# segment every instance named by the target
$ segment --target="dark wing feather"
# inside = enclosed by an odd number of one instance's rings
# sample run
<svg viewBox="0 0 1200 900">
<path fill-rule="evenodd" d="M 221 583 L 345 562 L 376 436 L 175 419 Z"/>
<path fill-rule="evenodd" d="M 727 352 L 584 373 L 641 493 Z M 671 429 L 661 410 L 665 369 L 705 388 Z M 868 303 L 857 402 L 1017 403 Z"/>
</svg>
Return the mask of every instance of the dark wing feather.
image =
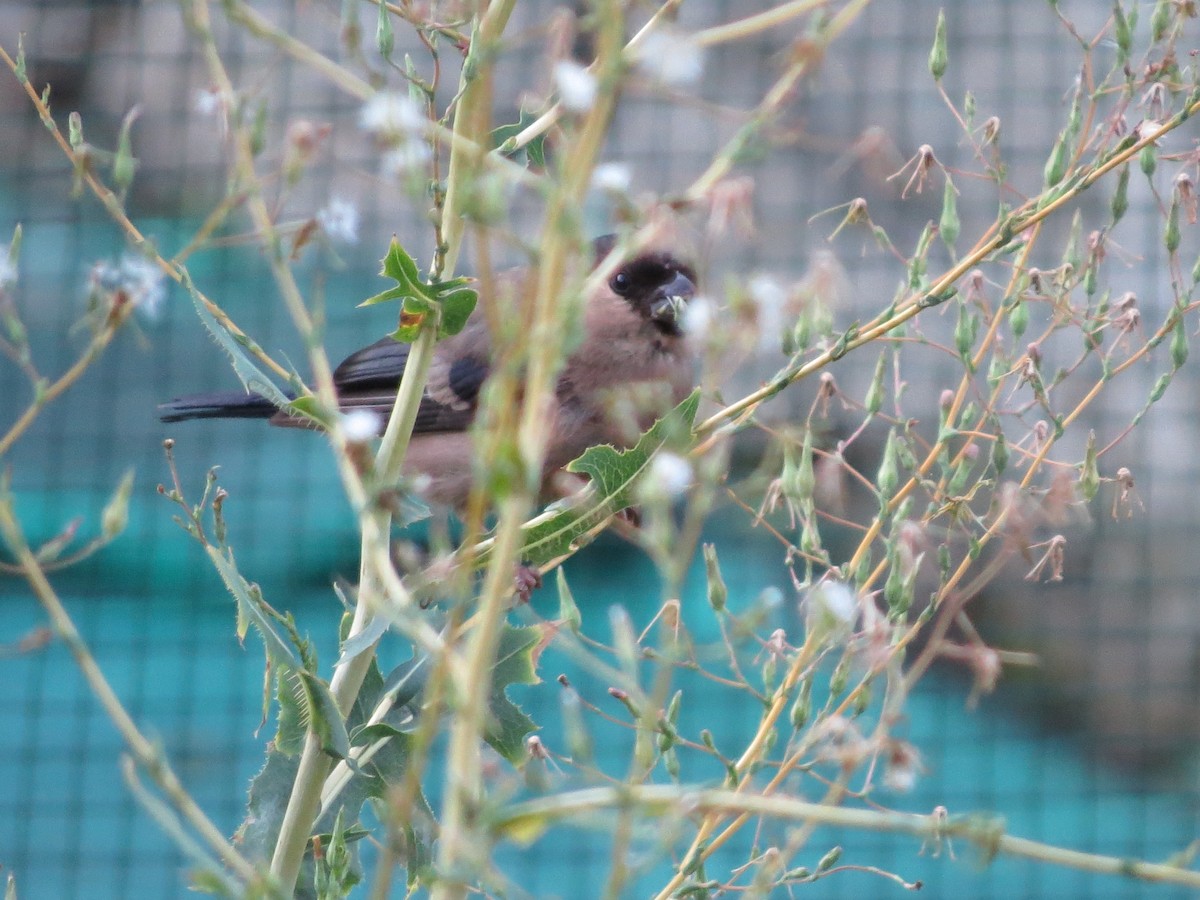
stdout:
<svg viewBox="0 0 1200 900">
<path fill-rule="evenodd" d="M 334 371 L 333 380 L 339 394 L 368 391 L 374 388 L 385 389 L 398 387 L 408 359 L 410 345 L 390 338 L 386 337 L 353 353 L 340 363 Z"/>
<path fill-rule="evenodd" d="M 474 356 L 460 357 L 447 364 L 444 354 L 452 349 L 448 342 L 440 347 L 431 369 L 427 386 L 419 408 L 414 428 L 415 433 L 464 431 L 474 418 L 479 392 L 489 372 L 486 362 Z M 386 414 L 391 410 L 409 355 L 409 345 L 388 337 L 353 353 L 337 367 L 333 375 L 341 406 L 346 409 L 367 408 Z"/>
</svg>

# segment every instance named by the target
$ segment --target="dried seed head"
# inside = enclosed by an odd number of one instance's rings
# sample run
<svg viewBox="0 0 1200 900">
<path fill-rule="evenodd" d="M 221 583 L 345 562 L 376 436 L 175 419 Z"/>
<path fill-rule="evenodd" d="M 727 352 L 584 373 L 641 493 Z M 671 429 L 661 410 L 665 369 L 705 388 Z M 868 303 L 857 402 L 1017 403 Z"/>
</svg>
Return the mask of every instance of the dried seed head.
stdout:
<svg viewBox="0 0 1200 900">
<path fill-rule="evenodd" d="M 1001 119 L 997 116 L 992 116 L 984 122 L 983 129 L 984 145 L 990 145 L 996 143 L 999 137 L 1001 128 Z"/>
<path fill-rule="evenodd" d="M 709 215 L 707 229 L 711 236 L 718 237 L 731 231 L 742 237 L 750 237 L 754 232 L 753 196 L 755 187 L 754 179 L 748 175 L 721 179 L 708 192 Z"/>
<path fill-rule="evenodd" d="M 1152 139 L 1162 132 L 1164 128 L 1163 123 L 1155 119 L 1147 118 L 1138 124 L 1134 129 L 1134 135 L 1138 141 L 1150 139 L 1150 145 L 1154 145 L 1158 142 Z"/>
<path fill-rule="evenodd" d="M 550 758 L 549 752 L 544 745 L 540 738 L 536 735 L 530 735 L 526 740 L 526 749 L 530 758 L 538 760 L 546 760 Z"/>
<path fill-rule="evenodd" d="M 966 288 L 965 299 L 969 302 L 974 302 L 983 299 L 986 280 L 983 271 L 977 268 L 970 271 L 966 277 Z"/>
</svg>

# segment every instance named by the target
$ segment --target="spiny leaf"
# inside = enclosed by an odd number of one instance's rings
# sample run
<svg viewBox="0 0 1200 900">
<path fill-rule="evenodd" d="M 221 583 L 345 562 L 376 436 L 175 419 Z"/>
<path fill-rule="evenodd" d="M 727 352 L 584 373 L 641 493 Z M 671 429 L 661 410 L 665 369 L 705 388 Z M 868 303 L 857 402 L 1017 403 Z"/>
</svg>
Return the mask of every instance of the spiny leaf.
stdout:
<svg viewBox="0 0 1200 900">
<path fill-rule="evenodd" d="M 299 760 L 297 755 L 284 753 L 277 745 L 267 755 L 265 765 L 251 783 L 246 818 L 237 833 L 238 845 L 250 860 L 266 863 L 270 860 L 294 781 Z M 348 844 L 359 834 L 362 805 L 370 798 L 384 798 L 390 786 L 400 784 L 407 770 L 410 748 L 408 735 L 399 734 L 386 741 L 368 761 L 360 765 L 346 785 L 314 825 L 314 834 L 331 834 L 340 814 Z M 374 710 L 385 691 L 400 685 L 411 687 L 417 664 L 411 661 L 398 668 L 385 682 L 376 662 L 372 660 L 346 724 L 349 731 L 363 733 L 361 727 Z M 410 873 L 428 866 L 432 810 L 423 795 L 418 792 L 411 810 L 406 831 L 408 854 L 406 861 Z M 307 852 L 297 888 L 296 898 L 314 898 L 312 849 Z"/>
<path fill-rule="evenodd" d="M 443 281 L 426 282 L 422 278 L 415 262 L 394 237 L 383 261 L 381 274 L 396 281 L 398 285 L 371 297 L 359 304 L 360 307 L 397 300 L 402 302 L 399 327 L 391 336 L 398 341 L 407 342 L 414 340 L 429 316 L 436 316 L 439 339 L 455 334 L 464 327 L 477 302 L 477 292 L 467 286 L 472 279 L 459 277 Z"/>
<path fill-rule="evenodd" d="M 309 727 L 320 740 L 322 749 L 325 753 L 338 759 L 344 759 L 349 755 L 350 749 L 349 737 L 345 722 L 326 682 L 306 670 L 300 669 L 297 673 L 304 692 Z"/>
<path fill-rule="evenodd" d="M 273 664 L 287 666 L 297 670 L 302 668 L 302 663 L 291 647 L 277 631 L 274 624 L 262 607 L 261 599 L 236 568 L 231 550 L 223 551 L 210 545 L 207 549 L 211 561 L 237 603 L 239 616 L 243 617 L 251 623 L 262 637 L 268 657 Z"/>
<path fill-rule="evenodd" d="M 503 155 L 520 162 L 523 155 L 528 167 L 541 169 L 545 167 L 545 135 L 540 135 L 519 148 L 515 146 L 515 138 L 536 120 L 536 116 L 529 111 L 522 109 L 517 122 L 496 128 L 491 132 L 492 146 Z"/>
<path fill-rule="evenodd" d="M 489 745 L 513 764 L 518 764 L 525 756 L 524 738 L 536 729 L 535 723 L 515 704 L 507 698 L 507 689 L 514 684 L 535 684 L 540 682 L 536 672 L 537 660 L 548 636 L 542 627 L 533 626 L 517 627 L 506 624 L 501 635 L 497 660 L 492 675 L 492 685 L 489 703 L 490 718 L 484 736 Z"/>
<path fill-rule="evenodd" d="M 632 488 L 649 464 L 655 452 L 677 434 L 691 432 L 701 396 L 697 390 L 654 424 L 631 449 L 620 451 L 609 445 L 592 447 L 565 468 L 569 471 L 590 476 L 591 483 L 586 490 L 566 503 L 553 506 L 525 525 L 522 558 L 536 567 L 571 553 L 575 547 L 587 542 L 599 532 L 611 516 L 633 504 Z M 490 556 L 494 542 L 490 539 L 478 544 L 474 560 L 482 566 Z"/>
<path fill-rule="evenodd" d="M 254 364 L 244 350 L 239 340 L 222 325 L 208 309 L 185 269 L 181 280 L 192 299 L 199 318 L 202 324 L 230 359 L 235 373 L 247 391 L 262 396 L 278 407 L 284 408 L 292 401 L 274 383 L 271 379 Z"/>
</svg>

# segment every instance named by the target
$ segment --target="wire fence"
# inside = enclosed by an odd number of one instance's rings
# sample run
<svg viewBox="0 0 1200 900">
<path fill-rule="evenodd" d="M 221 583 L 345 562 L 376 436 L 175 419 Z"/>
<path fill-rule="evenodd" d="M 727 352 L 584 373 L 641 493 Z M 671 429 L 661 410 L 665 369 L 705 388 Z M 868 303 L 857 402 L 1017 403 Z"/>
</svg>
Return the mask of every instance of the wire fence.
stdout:
<svg viewBox="0 0 1200 900">
<path fill-rule="evenodd" d="M 154 406 L 171 396 L 234 385 L 222 356 L 202 334 L 184 292 L 172 291 L 157 314 L 121 336 L 90 378 L 52 407 L 9 457 L 20 511 L 32 535 L 45 540 L 76 515 L 93 524 L 125 467 L 138 472 L 129 530 L 119 543 L 56 580 L 82 630 L 134 716 L 157 736 L 202 805 L 231 833 L 243 815 L 246 785 L 262 760 L 261 658 L 253 646 L 239 647 L 226 592 L 153 490 L 166 476 L 160 442 L 171 433 L 180 469 L 198 486 L 209 466 L 220 465 L 240 564 L 269 596 L 284 597 L 313 634 L 332 633 L 328 583 L 357 571 L 353 521 L 322 442 L 249 422 L 164 430 Z M 963 712 L 970 686 L 957 668 L 939 670 L 910 708 L 909 738 L 922 752 L 925 770 L 904 809 L 995 810 L 1012 832 L 1113 855 L 1164 858 L 1196 837 L 1195 739 L 1200 726 L 1196 546 L 1200 533 L 1194 374 L 1186 369 L 1112 459 L 1135 473 L 1138 502 L 1133 519 L 1070 517 L 1064 583 L 1034 590 L 1014 570 L 990 585 L 976 610 L 989 641 L 1039 654 L 1041 666 L 1006 679 L 972 714 Z M 785 283 L 824 272 L 837 283 L 835 317 L 847 325 L 893 296 L 895 269 L 864 241 L 860 252 L 826 240 L 845 213 L 834 209 L 858 196 L 905 253 L 941 208 L 941 184 L 901 199 L 905 178 L 892 178 L 926 143 L 952 172 L 970 161 L 956 124 L 927 82 L 937 2 L 874 3 L 774 124 L 774 143 L 745 166 L 754 179 L 752 231 L 709 248 L 708 283 L 765 274 Z M 119 780 L 120 742 L 60 646 L 19 647 L 42 621 L 20 582 L 0 576 L 4 690 L 0 695 L 0 864 L 17 875 L 22 898 L 182 896 L 181 858 Z M 177 248 L 224 192 L 219 111 L 176 4 L 24 2 L 0 8 L 0 44 L 12 51 L 21 31 L 34 83 L 50 82 L 55 111 L 80 110 L 89 142 L 113 147 L 123 119 L 136 104 L 138 175 L 130 202 L 133 217 L 161 247 Z M 240 79 L 274 99 L 264 110 L 276 155 L 312 146 L 309 175 L 279 215 L 299 222 L 338 201 L 356 210 L 355 241 L 338 244 L 304 271 L 325 301 L 327 342 L 335 358 L 374 338 L 385 325 L 353 305 L 377 290 L 376 266 L 391 233 L 427 252 L 430 232 L 386 179 L 358 122 L 359 105 L 261 40 L 232 28 L 220 36 Z M 88 281 L 100 261 L 118 264 L 125 241 L 94 202 L 72 195 L 70 170 L 12 79 L 0 79 L 0 232 L 21 221 L 25 230 L 20 297 L 34 352 L 51 372 L 69 363 Z M 947 6 L 951 65 L 944 86 L 953 98 L 972 91 L 979 123 L 996 115 L 1012 182 L 1035 194 L 1080 65 L 1057 17 L 1036 0 Z M 635 190 L 669 192 L 690 182 L 741 122 L 731 110 L 756 102 L 793 46 L 793 33 L 777 30 L 709 53 L 699 92 L 705 102 L 683 107 L 635 90 L 623 96 L 604 160 L 628 164 Z M 907 838 L 830 832 L 854 860 L 920 878 L 934 897 L 1162 897 L 1172 892 L 1004 860 L 985 869 Z M 265 268 L 249 247 L 234 243 L 192 264 L 258 343 L 302 360 Z M 584 830 L 513 855 L 530 896 L 592 896 L 608 845 Z M 1169 305 L 1158 198 L 1135 186 L 1129 212 L 1145 242 L 1121 247 L 1116 281 L 1136 293 L 1145 321 L 1161 322 Z M 653 567 L 613 541 L 593 548 L 573 565 L 572 584 L 588 617 L 652 584 Z M 550 74 L 543 52 L 551 4 L 518 3 L 515 46 L 500 69 L 498 121 L 516 121 L 521 88 L 548 89 Z M 270 3 L 255 8 L 321 52 L 337 55 L 347 8 L 363 30 L 371 27 L 373 6 Z M 1132 372 L 1083 428 L 1113 439 L 1137 413 L 1159 373 L 1145 366 Z M 786 583 L 774 549 L 743 534 L 730 605 Z M 680 27 L 697 30 L 752 11 L 745 2 L 688 3 L 681 6 Z M 964 234 L 979 233 L 992 221 L 996 203 L 968 185 L 959 204 Z M 821 897 L 883 895 L 879 880 L 852 874 L 807 888 Z M 936 395 L 953 370 L 932 357 L 904 372 L 911 389 Z M 0 418 L 6 422 L 28 390 L 19 372 L 0 364 Z M 840 385 L 862 395 L 874 365 L 849 356 L 832 370 Z M 534 719 L 559 703 L 548 671 L 547 684 L 520 692 Z M 813 401 L 802 386 L 769 413 L 781 422 Z M 1101 29 L 1109 9 L 1072 11 L 1082 34 Z M 770 368 L 749 359 L 733 378 L 754 385 Z M 719 711 L 732 735 L 750 724 L 746 709 Z M 1166 152 L 1194 151 L 1193 129 L 1169 137 Z M 735 535 L 744 522 L 731 514 L 713 526 Z M 1096 194 L 1082 208 L 1104 209 L 1109 197 Z"/>
</svg>

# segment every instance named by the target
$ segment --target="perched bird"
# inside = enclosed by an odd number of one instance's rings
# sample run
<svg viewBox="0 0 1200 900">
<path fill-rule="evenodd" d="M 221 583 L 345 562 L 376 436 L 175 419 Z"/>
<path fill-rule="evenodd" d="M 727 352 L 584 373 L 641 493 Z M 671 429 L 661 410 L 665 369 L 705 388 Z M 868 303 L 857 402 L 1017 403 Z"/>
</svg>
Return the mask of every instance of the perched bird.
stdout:
<svg viewBox="0 0 1200 900">
<path fill-rule="evenodd" d="M 544 481 L 593 444 L 624 444 L 664 411 L 682 400 L 694 385 L 694 356 L 682 327 L 683 310 L 696 291 L 695 269 L 668 249 L 646 249 L 624 263 L 583 302 L 581 343 L 569 355 L 558 379 L 543 473 Z M 405 463 L 405 473 L 429 476 L 424 496 L 432 502 L 462 508 L 471 489 L 472 443 L 466 432 L 474 419 L 481 392 L 495 362 L 485 315 L 478 308 L 461 332 L 438 343 Z M 346 357 L 332 374 L 341 410 L 366 409 L 389 415 L 408 358 L 409 345 L 386 337 Z M 158 407 L 163 422 L 200 418 L 268 418 L 275 424 L 296 425 L 304 422 L 257 395 L 224 391 L 175 399 Z M 616 245 L 610 234 L 593 241 L 594 265 L 599 264 Z M 529 283 L 528 271 L 515 270 L 502 276 L 515 290 Z M 645 392 L 659 394 L 657 408 L 622 402 Z M 480 304 L 498 301 L 481 297 Z"/>
</svg>

